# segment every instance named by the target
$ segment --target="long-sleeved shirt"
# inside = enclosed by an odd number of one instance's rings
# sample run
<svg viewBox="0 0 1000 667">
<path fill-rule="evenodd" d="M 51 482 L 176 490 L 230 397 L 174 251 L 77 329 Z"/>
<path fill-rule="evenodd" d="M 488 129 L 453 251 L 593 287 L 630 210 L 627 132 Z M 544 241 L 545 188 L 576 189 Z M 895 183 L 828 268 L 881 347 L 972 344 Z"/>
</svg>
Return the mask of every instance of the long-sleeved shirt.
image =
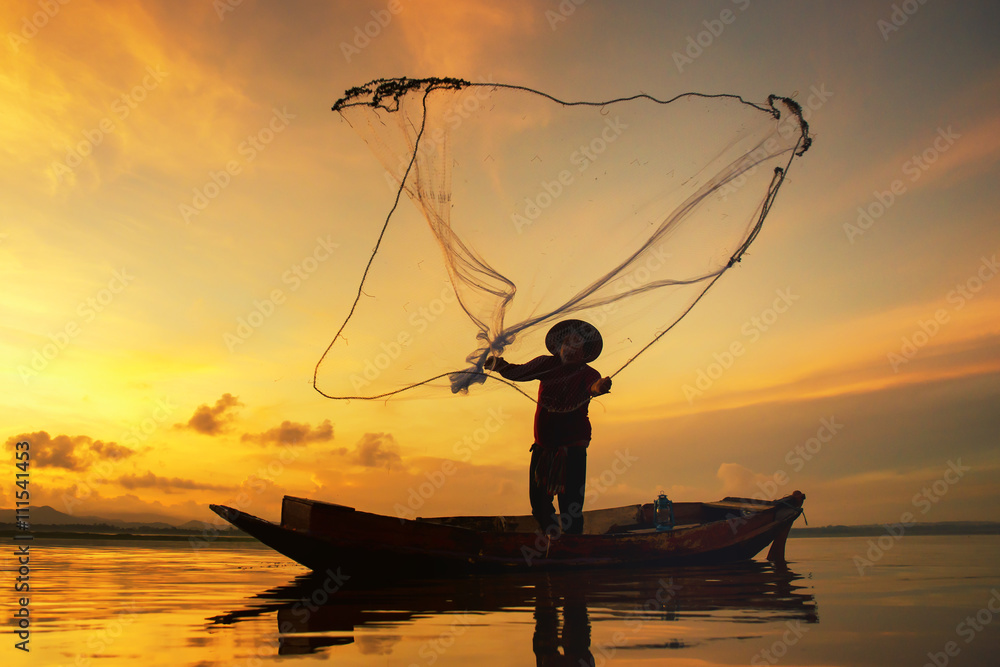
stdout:
<svg viewBox="0 0 1000 667">
<path fill-rule="evenodd" d="M 592 431 L 588 413 L 592 385 L 602 378 L 600 373 L 585 363 L 564 364 L 558 357 L 545 355 L 536 358 L 524 364 L 507 364 L 498 369 L 499 374 L 506 379 L 514 381 L 540 380 L 537 406 L 534 423 L 535 443 L 543 447 L 556 447 L 575 444 L 586 446 L 589 442 Z"/>
</svg>

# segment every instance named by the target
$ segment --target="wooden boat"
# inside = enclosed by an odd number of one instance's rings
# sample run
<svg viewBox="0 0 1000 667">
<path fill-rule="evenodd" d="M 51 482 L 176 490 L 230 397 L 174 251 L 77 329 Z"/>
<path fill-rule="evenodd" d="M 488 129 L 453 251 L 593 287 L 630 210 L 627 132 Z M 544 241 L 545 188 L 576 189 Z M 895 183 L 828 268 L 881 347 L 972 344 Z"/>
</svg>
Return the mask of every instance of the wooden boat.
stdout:
<svg viewBox="0 0 1000 667">
<path fill-rule="evenodd" d="M 673 502 L 674 528 L 660 531 L 655 525 L 653 503 L 584 512 L 584 535 L 544 534 L 531 516 L 453 517 L 403 519 L 358 511 L 351 507 L 288 496 L 284 497 L 280 525 L 225 506 L 209 505 L 222 518 L 284 555 L 317 572 L 340 571 L 347 575 L 424 576 L 477 572 L 503 572 L 608 567 L 730 563 L 749 560 L 770 544 L 767 560 L 783 562 L 786 538 L 793 523 L 802 512 L 805 495 L 798 491 L 774 501 L 729 497 L 717 502 Z"/>
</svg>

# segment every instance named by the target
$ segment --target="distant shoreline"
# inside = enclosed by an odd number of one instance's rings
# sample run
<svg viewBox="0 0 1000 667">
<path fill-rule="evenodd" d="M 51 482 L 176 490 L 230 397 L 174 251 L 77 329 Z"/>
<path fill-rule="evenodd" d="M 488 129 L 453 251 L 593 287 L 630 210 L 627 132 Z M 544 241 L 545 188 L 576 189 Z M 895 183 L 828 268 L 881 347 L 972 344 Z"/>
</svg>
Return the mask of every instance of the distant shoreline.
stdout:
<svg viewBox="0 0 1000 667">
<path fill-rule="evenodd" d="M 75 532 L 52 530 L 33 530 L 29 532 L 35 539 L 97 540 L 128 541 L 187 541 L 191 539 L 199 539 L 206 542 L 206 537 L 201 533 L 178 534 L 154 533 L 145 534 L 139 533 Z M 258 542 L 255 538 L 242 534 L 235 535 L 214 535 L 209 542 Z M 0 538 L 11 538 L 16 534 L 24 535 L 24 531 L 1 530 Z"/>
<path fill-rule="evenodd" d="M 75 530 L 66 530 L 59 526 L 39 525 L 30 531 L 35 538 L 42 539 L 135 541 L 187 541 L 193 538 L 203 540 L 207 537 L 205 532 L 179 529 L 168 532 L 158 532 L 152 529 L 147 532 L 91 532 Z M 990 522 L 955 522 L 943 523 L 917 524 L 904 528 L 904 535 L 942 536 L 1000 535 L 1000 523 Z M 866 537 L 877 536 L 887 533 L 884 525 L 870 525 L 848 526 L 837 525 L 816 527 L 794 527 L 788 536 L 796 538 L 839 537 Z M 210 542 L 258 542 L 255 538 L 238 531 L 220 531 L 211 536 Z M 0 529 L 0 537 L 9 538 L 24 532 L 4 524 Z"/>
<path fill-rule="evenodd" d="M 903 528 L 903 535 L 943 536 L 1000 535 L 1000 523 L 990 522 L 956 522 L 948 523 L 916 524 Z M 793 527 L 789 535 L 791 537 L 809 538 L 816 537 L 862 537 L 885 535 L 887 531 L 885 525 L 877 525 L 804 527 Z"/>
</svg>

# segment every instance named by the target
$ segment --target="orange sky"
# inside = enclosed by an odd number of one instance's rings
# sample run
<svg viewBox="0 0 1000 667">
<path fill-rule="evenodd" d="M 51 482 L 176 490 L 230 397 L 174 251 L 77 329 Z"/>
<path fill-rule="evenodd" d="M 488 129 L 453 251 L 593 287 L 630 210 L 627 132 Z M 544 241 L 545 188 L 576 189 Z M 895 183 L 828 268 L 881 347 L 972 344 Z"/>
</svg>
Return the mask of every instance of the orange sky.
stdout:
<svg viewBox="0 0 1000 667">
<path fill-rule="evenodd" d="M 418 514 L 527 513 L 526 470 L 533 404 L 507 390 L 372 403 L 327 401 L 311 388 L 312 368 L 343 318 L 392 197 L 377 159 L 330 107 L 345 89 L 381 77 L 447 76 L 522 84 L 568 99 L 604 99 L 643 91 L 664 98 L 688 91 L 735 93 L 761 103 L 770 92 L 795 96 L 808 110 L 816 145 L 796 162 L 763 231 L 746 257 L 641 364 L 616 378 L 614 392 L 591 405 L 595 432 L 589 462 L 593 508 L 651 500 L 661 488 L 680 501 L 801 488 L 812 524 L 894 521 L 957 460 L 970 469 L 919 520 L 993 519 L 1000 508 L 997 401 L 1000 372 L 1000 280 L 996 280 L 1000 74 L 990 3 L 927 4 L 885 40 L 876 23 L 892 10 L 873 3 L 585 3 L 563 17 L 556 2 L 440 2 L 362 3 L 266 4 L 247 0 L 219 13 L 225 3 L 72 1 L 48 16 L 37 2 L 7 2 L 0 12 L 0 169 L 5 206 L 0 229 L 0 345 L 5 451 L 25 436 L 33 443 L 32 501 L 81 515 L 209 518 L 207 503 L 239 504 L 252 513 L 276 520 L 282 494 L 309 496 L 389 514 L 408 504 Z M 737 17 L 689 64 L 675 58 L 727 7 Z M 684 394 L 735 340 L 747 350 L 699 395 Z M 263 324 L 237 345 L 227 335 L 277 289 L 280 293 Z M 783 289 L 799 298 L 758 337 L 747 334 Z M 868 209 L 897 181 L 893 205 L 861 227 L 858 208 Z M 938 327 L 903 363 L 904 343 L 937 317 Z M 0 507 L 13 507 L 12 483 L 0 484 Z M 407 277 L 388 270 L 383 285 Z"/>
</svg>

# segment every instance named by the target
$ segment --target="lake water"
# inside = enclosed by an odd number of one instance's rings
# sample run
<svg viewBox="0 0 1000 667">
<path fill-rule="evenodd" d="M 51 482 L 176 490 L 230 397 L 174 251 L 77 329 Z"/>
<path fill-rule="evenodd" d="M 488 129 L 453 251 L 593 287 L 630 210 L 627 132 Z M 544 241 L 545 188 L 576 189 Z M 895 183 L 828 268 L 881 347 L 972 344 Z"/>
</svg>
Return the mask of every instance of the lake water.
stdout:
<svg viewBox="0 0 1000 667">
<path fill-rule="evenodd" d="M 240 543 L 193 550 L 185 542 L 35 541 L 31 546 L 30 654 L 15 649 L 12 546 L 5 548 L 2 603 L 7 627 L 0 652 L 0 664 L 86 667 L 92 665 L 240 666 L 329 664 L 366 666 L 493 665 L 867 665 L 1000 666 L 1000 536 L 904 537 L 885 551 L 870 551 L 872 538 L 794 538 L 789 540 L 787 568 L 756 561 L 741 566 L 605 571 L 552 575 L 477 577 L 363 589 L 339 587 L 346 573 L 307 578 L 305 569 L 260 545 Z M 860 576 L 855 556 L 872 559 Z"/>
</svg>

